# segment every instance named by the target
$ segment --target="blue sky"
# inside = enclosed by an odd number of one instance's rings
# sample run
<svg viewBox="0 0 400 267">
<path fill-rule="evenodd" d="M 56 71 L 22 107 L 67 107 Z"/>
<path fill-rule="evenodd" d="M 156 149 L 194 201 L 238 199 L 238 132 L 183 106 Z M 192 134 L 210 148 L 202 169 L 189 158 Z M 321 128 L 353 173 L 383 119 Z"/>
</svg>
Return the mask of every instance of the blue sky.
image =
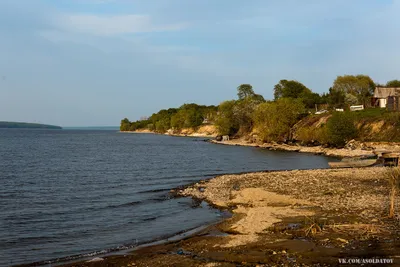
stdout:
<svg viewBox="0 0 400 267">
<path fill-rule="evenodd" d="M 215 104 L 236 97 L 236 87 L 243 82 L 252 84 L 256 92 L 272 99 L 274 85 L 281 79 L 296 79 L 318 93 L 327 91 L 337 75 L 350 74 L 368 74 L 377 82 L 384 83 L 388 80 L 400 78 L 400 0 L 338 0 L 332 1 L 310 0 L 251 0 L 247 1 L 229 0 L 7 0 L 0 0 L 0 120 L 37 122 L 69 126 L 88 126 L 119 125 L 120 120 L 125 117 L 135 120 L 164 108 L 177 107 L 184 103 Z"/>
</svg>

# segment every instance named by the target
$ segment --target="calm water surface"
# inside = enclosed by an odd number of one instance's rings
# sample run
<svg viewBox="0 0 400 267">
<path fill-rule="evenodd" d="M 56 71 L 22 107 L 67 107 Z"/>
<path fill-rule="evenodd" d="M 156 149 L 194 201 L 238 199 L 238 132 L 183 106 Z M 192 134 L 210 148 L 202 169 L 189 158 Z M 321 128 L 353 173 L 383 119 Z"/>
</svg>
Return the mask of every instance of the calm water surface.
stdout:
<svg viewBox="0 0 400 267">
<path fill-rule="evenodd" d="M 216 145 L 205 142 L 198 138 L 185 138 L 146 134 L 125 134 L 112 131 L 72 130 L 30 130 L 0 129 L 0 266 L 5 266 L 47 261 L 55 262 L 59 259 L 65 260 L 75 256 L 93 255 L 130 247 L 168 236 L 219 220 L 220 212 L 203 205 L 194 208 L 191 198 L 171 198 L 168 193 L 170 189 L 220 174 L 266 170 L 322 168 L 328 167 L 328 158 L 314 155 L 289 152 L 275 152 L 254 148 Z"/>
</svg>

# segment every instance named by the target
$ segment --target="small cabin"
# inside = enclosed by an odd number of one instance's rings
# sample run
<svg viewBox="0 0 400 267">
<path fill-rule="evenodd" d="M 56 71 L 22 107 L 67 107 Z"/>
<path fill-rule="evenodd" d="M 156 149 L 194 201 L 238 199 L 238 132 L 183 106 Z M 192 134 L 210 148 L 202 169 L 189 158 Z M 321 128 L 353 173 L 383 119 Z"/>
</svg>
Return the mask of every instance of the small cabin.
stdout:
<svg viewBox="0 0 400 267">
<path fill-rule="evenodd" d="M 390 110 L 399 110 L 400 112 L 400 87 L 376 87 L 374 93 L 374 95 L 372 99 L 372 103 L 371 103 L 373 107 L 387 108 Z"/>
</svg>

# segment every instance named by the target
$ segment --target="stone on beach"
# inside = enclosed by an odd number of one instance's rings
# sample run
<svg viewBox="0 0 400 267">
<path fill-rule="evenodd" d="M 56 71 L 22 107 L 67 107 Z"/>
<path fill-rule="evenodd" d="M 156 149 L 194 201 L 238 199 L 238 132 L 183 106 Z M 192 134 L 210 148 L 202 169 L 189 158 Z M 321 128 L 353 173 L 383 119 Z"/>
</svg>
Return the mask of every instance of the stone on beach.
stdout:
<svg viewBox="0 0 400 267">
<path fill-rule="evenodd" d="M 200 184 L 191 188 L 186 188 L 181 194 L 203 199 L 217 206 L 231 209 L 238 220 L 231 222 L 230 231 L 235 234 L 225 237 L 225 242 L 220 244 L 221 247 L 231 247 L 244 245 L 258 241 L 259 237 L 276 223 L 281 222 L 283 218 L 296 217 L 312 217 L 315 209 L 334 212 L 355 213 L 367 219 L 380 217 L 387 201 L 388 186 L 384 174 L 387 168 L 365 168 L 361 169 L 329 169 L 264 172 L 233 175 L 222 175 L 201 184 L 202 191 L 199 191 Z M 235 188 L 235 184 L 240 184 L 240 188 Z"/>
<path fill-rule="evenodd" d="M 86 262 L 97 262 L 104 261 L 104 259 L 99 257 L 95 257 L 97 258 L 94 258 Z"/>
</svg>

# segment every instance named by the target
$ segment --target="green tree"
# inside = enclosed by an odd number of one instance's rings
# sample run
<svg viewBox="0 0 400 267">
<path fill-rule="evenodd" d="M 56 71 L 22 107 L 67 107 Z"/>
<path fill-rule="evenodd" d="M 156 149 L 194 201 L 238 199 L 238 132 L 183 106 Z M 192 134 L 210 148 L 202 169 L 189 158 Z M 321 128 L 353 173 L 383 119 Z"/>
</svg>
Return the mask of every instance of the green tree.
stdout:
<svg viewBox="0 0 400 267">
<path fill-rule="evenodd" d="M 192 128 L 200 126 L 203 122 L 206 115 L 207 114 L 209 114 L 212 109 L 206 106 L 201 106 L 191 103 L 193 104 L 185 104 L 180 107 L 177 113 L 174 114 L 171 118 L 171 126 L 176 129 L 188 128 Z"/>
<path fill-rule="evenodd" d="M 400 87 L 400 80 L 390 80 L 392 81 L 388 81 L 386 85 L 386 87 Z"/>
<path fill-rule="evenodd" d="M 333 90 L 344 92 L 344 94 L 351 94 L 357 97 L 359 103 L 366 105 L 370 103 L 370 97 L 372 96 L 376 86 L 373 80 L 369 76 L 365 75 L 345 75 L 339 76 L 335 79 L 333 86 Z"/>
<path fill-rule="evenodd" d="M 348 93 L 346 94 L 345 95 L 345 103 L 349 104 L 350 105 L 357 105 L 358 101 L 358 98 L 352 94 Z"/>
<path fill-rule="evenodd" d="M 293 80 L 280 80 L 280 82 L 274 86 L 274 99 L 277 100 L 280 98 L 300 98 L 306 94 L 310 94 L 312 93 L 310 89 L 309 89 L 301 83 L 297 81 Z"/>
<path fill-rule="evenodd" d="M 304 104 L 307 108 L 314 108 L 316 104 L 322 104 L 323 102 L 323 100 L 321 96 L 317 93 L 309 92 L 304 92 L 300 97 L 300 98 Z"/>
<path fill-rule="evenodd" d="M 234 115 L 234 108 L 236 103 L 235 99 L 230 101 L 225 101 L 220 104 L 218 108 L 218 114 L 215 123 L 215 125 L 217 129 L 219 134 L 224 135 L 232 135 L 236 133 L 239 129 L 239 125 Z"/>
<path fill-rule="evenodd" d="M 355 138 L 357 135 L 357 129 L 355 125 L 353 115 L 349 112 L 335 112 L 332 116 L 328 121 L 326 125 L 327 129 L 327 134 L 328 142 L 332 145 L 339 147 L 343 147 L 346 143 L 348 141 Z"/>
<path fill-rule="evenodd" d="M 335 90 L 331 87 L 329 90 L 329 93 L 325 96 L 328 104 L 332 107 L 335 108 L 344 108 L 345 102 L 345 92 L 340 90 Z"/>
<path fill-rule="evenodd" d="M 304 104 L 307 108 L 314 108 L 316 104 L 321 104 L 321 97 L 318 93 L 314 93 L 308 88 L 300 82 L 293 80 L 282 80 L 274 86 L 274 99 L 277 100 L 281 98 L 288 98 L 301 99 Z"/>
<path fill-rule="evenodd" d="M 184 114 L 182 112 L 178 112 L 172 116 L 171 119 L 171 127 L 172 127 L 179 130 L 183 128 L 184 127 L 185 119 Z"/>
<path fill-rule="evenodd" d="M 258 105 L 253 115 L 255 129 L 263 140 L 267 142 L 274 141 L 283 141 L 291 138 L 291 128 L 305 112 L 305 107 L 301 99 L 287 98 L 281 98 L 274 102 L 268 102 Z"/>
<path fill-rule="evenodd" d="M 125 118 L 122 121 L 121 119 L 120 130 L 121 131 L 129 131 L 131 126 L 131 121 L 130 123 L 129 119 Z"/>
<path fill-rule="evenodd" d="M 252 115 L 255 109 L 260 102 L 253 98 L 249 97 L 244 99 L 236 101 L 235 105 L 233 107 L 233 116 L 236 124 L 239 125 L 239 134 L 244 134 L 250 131 L 253 125 Z"/>
<path fill-rule="evenodd" d="M 208 123 L 213 123 L 215 120 L 217 116 L 218 107 L 214 106 L 205 106 L 202 108 L 202 112 L 204 119 L 207 119 Z"/>
<path fill-rule="evenodd" d="M 170 118 L 166 117 L 160 120 L 155 123 L 155 128 L 156 132 L 163 133 L 167 132 L 168 129 L 170 129 Z"/>
<path fill-rule="evenodd" d="M 323 93 L 320 97 L 320 103 L 323 104 L 329 104 L 330 100 L 330 96 L 329 93 Z"/>
<path fill-rule="evenodd" d="M 131 123 L 129 130 L 130 131 L 136 131 L 137 129 L 137 127 L 135 123 Z"/>
<path fill-rule="evenodd" d="M 253 97 L 255 94 L 253 90 L 253 87 L 249 84 L 241 84 L 241 85 L 237 87 L 238 94 L 238 98 L 240 99 L 244 99 L 249 97 Z"/>
<path fill-rule="evenodd" d="M 255 102 L 260 104 L 261 103 L 266 102 L 263 96 L 259 94 L 253 94 L 255 95 L 250 98 Z"/>
<path fill-rule="evenodd" d="M 230 108 L 229 112 L 224 112 L 230 115 L 228 120 L 226 114 L 219 112 L 222 116 L 218 116 L 218 122 L 220 126 L 225 125 L 223 132 L 231 134 L 237 134 L 243 135 L 247 133 L 251 130 L 253 123 L 252 118 L 252 114 L 258 104 L 265 102 L 264 96 L 255 93 L 251 85 L 249 84 L 242 84 L 237 87 L 238 95 L 238 100 L 233 102 L 228 102 Z M 224 109 L 228 104 L 224 103 L 222 107 Z M 225 126 L 230 124 L 228 122 L 229 120 L 232 125 L 230 126 Z"/>
</svg>

